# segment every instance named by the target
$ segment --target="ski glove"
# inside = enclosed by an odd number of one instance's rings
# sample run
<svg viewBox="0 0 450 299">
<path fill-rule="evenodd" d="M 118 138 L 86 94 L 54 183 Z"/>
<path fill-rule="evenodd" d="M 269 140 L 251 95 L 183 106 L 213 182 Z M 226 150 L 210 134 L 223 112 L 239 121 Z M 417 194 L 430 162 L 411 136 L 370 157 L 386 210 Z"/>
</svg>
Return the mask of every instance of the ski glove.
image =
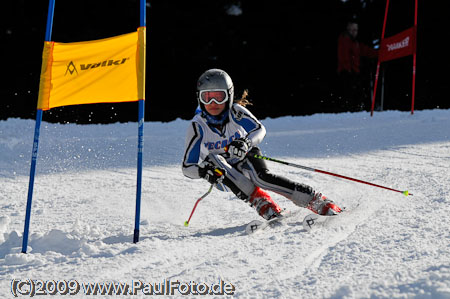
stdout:
<svg viewBox="0 0 450 299">
<path fill-rule="evenodd" d="M 248 151 L 250 150 L 251 146 L 251 140 L 247 138 L 240 138 L 231 142 L 229 146 L 228 147 L 228 152 L 230 156 L 230 158 L 234 158 L 239 160 L 240 161 L 244 159 Z"/>
<path fill-rule="evenodd" d="M 205 164 L 202 168 L 202 166 L 199 167 L 199 175 L 210 183 L 213 184 L 220 184 L 223 180 L 225 176 L 225 170 L 221 168 L 213 166 L 214 165 L 207 163 L 209 164 Z"/>
</svg>

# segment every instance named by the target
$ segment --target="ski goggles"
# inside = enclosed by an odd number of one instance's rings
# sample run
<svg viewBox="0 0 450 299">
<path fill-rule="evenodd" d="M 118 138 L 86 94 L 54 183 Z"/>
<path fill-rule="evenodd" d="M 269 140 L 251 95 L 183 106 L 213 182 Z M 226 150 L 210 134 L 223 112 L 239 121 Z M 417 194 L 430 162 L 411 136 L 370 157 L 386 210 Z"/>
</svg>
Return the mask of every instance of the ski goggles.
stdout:
<svg viewBox="0 0 450 299">
<path fill-rule="evenodd" d="M 199 95 L 199 99 L 202 104 L 208 105 L 214 102 L 217 104 L 222 104 L 228 101 L 228 94 L 226 90 L 220 89 L 215 89 L 211 90 L 204 90 L 200 91 Z"/>
</svg>

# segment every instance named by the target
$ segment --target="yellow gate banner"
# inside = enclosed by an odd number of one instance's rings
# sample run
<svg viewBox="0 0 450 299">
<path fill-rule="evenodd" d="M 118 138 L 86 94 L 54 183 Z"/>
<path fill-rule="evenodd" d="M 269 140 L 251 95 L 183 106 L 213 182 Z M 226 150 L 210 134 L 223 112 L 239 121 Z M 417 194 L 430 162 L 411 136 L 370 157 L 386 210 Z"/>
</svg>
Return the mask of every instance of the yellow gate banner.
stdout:
<svg viewBox="0 0 450 299">
<path fill-rule="evenodd" d="M 81 104 L 121 102 L 137 101 L 145 98 L 145 46 L 146 40 L 145 27 L 140 27 L 136 32 L 99 40 L 71 43 L 45 42 L 44 46 L 38 103 L 38 109 L 47 110 L 56 107 Z"/>
</svg>

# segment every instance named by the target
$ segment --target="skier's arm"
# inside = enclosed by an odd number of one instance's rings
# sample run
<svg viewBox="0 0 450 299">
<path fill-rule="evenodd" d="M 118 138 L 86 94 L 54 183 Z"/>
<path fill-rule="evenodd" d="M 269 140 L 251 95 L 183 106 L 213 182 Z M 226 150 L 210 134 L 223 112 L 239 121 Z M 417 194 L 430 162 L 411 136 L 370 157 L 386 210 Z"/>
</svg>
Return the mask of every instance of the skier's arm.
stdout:
<svg viewBox="0 0 450 299">
<path fill-rule="evenodd" d="M 197 179 L 201 178 L 199 171 L 199 165 L 201 144 L 203 135 L 203 132 L 201 128 L 196 122 L 192 122 L 188 128 L 186 138 L 184 154 L 182 169 L 183 174 L 188 177 L 193 179 Z"/>
<path fill-rule="evenodd" d="M 248 138 L 251 142 L 251 146 L 255 146 L 261 143 L 264 138 L 266 134 L 266 129 L 262 124 L 249 110 L 242 106 L 235 103 L 232 108 L 232 116 L 234 121 L 241 126 L 247 131 L 247 136 L 242 136 Z"/>
</svg>

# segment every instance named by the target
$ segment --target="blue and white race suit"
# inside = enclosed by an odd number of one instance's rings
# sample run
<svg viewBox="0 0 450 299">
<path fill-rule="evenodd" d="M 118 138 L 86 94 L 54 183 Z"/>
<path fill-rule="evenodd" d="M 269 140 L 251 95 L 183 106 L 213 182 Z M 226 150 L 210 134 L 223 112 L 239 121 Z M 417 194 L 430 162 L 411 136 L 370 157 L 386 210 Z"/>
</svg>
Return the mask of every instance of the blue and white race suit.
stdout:
<svg viewBox="0 0 450 299">
<path fill-rule="evenodd" d="M 235 103 L 228 112 L 228 121 L 221 127 L 209 125 L 202 113 L 196 114 L 188 128 L 187 133 L 182 168 L 183 174 L 188 177 L 194 179 L 200 178 L 199 171 L 200 164 L 208 157 L 208 161 L 221 168 L 226 170 L 225 178 L 223 184 L 217 185 L 220 190 L 233 191 L 240 199 L 247 199 L 257 187 L 278 193 L 290 199 L 299 206 L 306 207 L 313 197 L 314 191 L 311 187 L 291 181 L 283 177 L 272 174 L 267 168 L 265 161 L 254 157 L 255 154 L 262 154 L 257 146 L 261 143 L 266 133 L 265 127 L 247 108 Z M 232 141 L 242 137 L 249 138 L 252 147 L 246 156 L 242 161 L 234 160 L 228 156 L 225 149 Z"/>
</svg>

